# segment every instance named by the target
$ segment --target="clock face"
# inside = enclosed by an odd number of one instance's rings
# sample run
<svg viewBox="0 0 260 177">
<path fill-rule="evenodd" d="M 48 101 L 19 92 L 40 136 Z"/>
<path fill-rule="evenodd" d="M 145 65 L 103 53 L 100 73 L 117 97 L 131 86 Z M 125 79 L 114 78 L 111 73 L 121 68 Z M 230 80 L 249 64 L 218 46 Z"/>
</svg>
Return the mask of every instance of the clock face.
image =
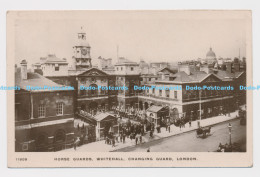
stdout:
<svg viewBox="0 0 260 177">
<path fill-rule="evenodd" d="M 81 50 L 82 55 L 86 55 L 87 53 L 87 49 L 83 48 Z"/>
</svg>

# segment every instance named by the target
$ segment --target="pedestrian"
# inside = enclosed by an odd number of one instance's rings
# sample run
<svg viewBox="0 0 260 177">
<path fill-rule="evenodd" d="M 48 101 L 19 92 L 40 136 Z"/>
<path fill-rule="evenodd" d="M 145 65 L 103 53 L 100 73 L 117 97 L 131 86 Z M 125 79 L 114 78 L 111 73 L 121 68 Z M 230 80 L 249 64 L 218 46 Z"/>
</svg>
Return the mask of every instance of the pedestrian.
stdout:
<svg viewBox="0 0 260 177">
<path fill-rule="evenodd" d="M 105 138 L 105 144 L 107 144 L 107 136 L 105 136 L 104 140 Z"/>
<path fill-rule="evenodd" d="M 119 143 L 120 135 L 116 136 L 116 140 L 118 144 Z"/>
<path fill-rule="evenodd" d="M 150 130 L 150 136 L 152 139 L 153 135 L 153 130 Z"/>
<path fill-rule="evenodd" d="M 198 128 L 200 128 L 200 121 L 197 121 Z"/>
<path fill-rule="evenodd" d="M 182 124 L 183 128 L 185 128 L 185 124 L 184 120 L 182 120 Z"/>
<path fill-rule="evenodd" d="M 156 129 L 157 129 L 157 133 L 159 133 L 159 126 L 157 126 Z"/>
<path fill-rule="evenodd" d="M 179 126 L 180 128 L 180 132 L 182 127 L 182 122 L 180 122 Z"/>
<path fill-rule="evenodd" d="M 191 127 L 191 120 L 189 120 L 189 127 Z"/>
<path fill-rule="evenodd" d="M 123 138 L 122 133 L 120 133 L 120 142 L 122 142 Z"/>
<path fill-rule="evenodd" d="M 127 135 L 123 134 L 123 143 L 125 143 L 125 140 L 126 136 Z"/>
<path fill-rule="evenodd" d="M 116 139 L 112 138 L 112 147 L 115 147 L 115 140 Z"/>
<path fill-rule="evenodd" d="M 136 136 L 135 140 L 136 142 L 136 146 L 138 143 L 138 136 Z"/>
<path fill-rule="evenodd" d="M 170 134 L 170 126 L 168 126 L 168 130 Z"/>
<path fill-rule="evenodd" d="M 74 149 L 75 151 L 77 147 L 79 142 L 80 142 L 80 141 L 79 137 L 77 137 L 74 143 Z"/>
<path fill-rule="evenodd" d="M 74 147 L 75 152 L 76 150 L 76 146 L 77 148 L 75 141 L 73 145 Z"/>
</svg>

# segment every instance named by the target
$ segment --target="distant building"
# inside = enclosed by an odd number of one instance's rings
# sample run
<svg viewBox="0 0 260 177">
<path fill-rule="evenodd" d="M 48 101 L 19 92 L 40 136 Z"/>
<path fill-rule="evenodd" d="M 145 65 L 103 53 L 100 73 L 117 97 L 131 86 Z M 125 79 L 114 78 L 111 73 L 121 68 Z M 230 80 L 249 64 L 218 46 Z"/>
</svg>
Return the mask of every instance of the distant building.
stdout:
<svg viewBox="0 0 260 177">
<path fill-rule="evenodd" d="M 118 101 L 118 106 L 120 110 L 124 110 L 128 112 L 130 111 L 130 108 L 137 109 L 138 109 L 138 91 L 134 89 L 134 85 L 139 85 L 140 79 L 140 71 L 139 64 L 136 63 L 129 60 L 125 58 L 121 57 L 115 65 L 115 70 L 116 82 L 116 86 L 121 87 L 127 87 L 128 89 L 119 90 L 118 93 L 117 97 Z"/>
<path fill-rule="evenodd" d="M 55 54 L 49 54 L 46 58 L 44 62 L 41 64 L 41 68 L 42 70 L 43 76 L 47 77 L 56 76 L 67 76 L 68 74 L 68 63 L 66 59 L 61 59 L 57 58 Z M 40 68 L 39 67 L 39 62 L 37 66 L 37 64 L 33 66 Z"/>
<path fill-rule="evenodd" d="M 102 70 L 103 69 L 108 68 L 112 66 L 112 59 L 110 58 L 106 59 L 101 57 L 100 55 L 98 58 L 98 68 Z"/>
<path fill-rule="evenodd" d="M 159 68 L 157 69 L 162 68 L 168 67 L 171 65 L 167 62 L 153 62 L 151 63 L 150 64 L 150 68 Z"/>
<path fill-rule="evenodd" d="M 151 115 L 147 115 L 148 119 L 157 125 L 159 124 L 164 125 L 168 118 L 172 122 L 173 122 L 180 118 L 196 120 L 200 118 L 200 106 L 201 108 L 201 118 L 203 119 L 221 114 L 225 114 L 235 110 L 240 105 L 245 104 L 246 100 L 246 92 L 239 91 L 238 85 L 246 85 L 245 78 L 246 77 L 244 72 L 238 72 L 234 73 L 227 71 L 215 70 L 212 65 L 207 65 L 201 66 L 200 70 L 195 70 L 189 65 L 179 65 L 179 71 L 175 74 L 171 75 L 167 78 L 160 80 L 158 79 L 152 82 L 142 82 L 142 85 L 149 87 L 152 86 L 158 87 L 142 91 L 139 95 L 138 99 L 139 103 L 139 108 L 146 110 L 150 107 L 155 105 L 158 112 L 164 112 L 163 116 L 158 118 L 154 117 L 155 113 L 151 113 Z M 192 87 L 196 86 L 201 87 L 206 86 L 208 87 L 213 86 L 225 87 L 229 88 L 233 87 L 233 90 L 229 89 L 225 90 L 207 90 L 207 89 L 200 91 L 187 89 L 187 86 Z M 161 89 L 159 88 L 170 87 L 176 89 Z"/>
</svg>

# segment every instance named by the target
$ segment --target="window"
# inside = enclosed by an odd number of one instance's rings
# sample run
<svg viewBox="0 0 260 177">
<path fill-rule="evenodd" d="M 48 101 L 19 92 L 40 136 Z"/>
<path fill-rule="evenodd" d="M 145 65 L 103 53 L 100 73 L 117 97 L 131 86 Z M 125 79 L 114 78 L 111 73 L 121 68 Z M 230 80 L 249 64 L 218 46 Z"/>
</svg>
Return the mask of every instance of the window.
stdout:
<svg viewBox="0 0 260 177">
<path fill-rule="evenodd" d="M 177 99 L 177 91 L 174 91 L 174 98 Z"/>
<path fill-rule="evenodd" d="M 119 70 L 118 66 L 117 68 L 117 72 Z"/>
<path fill-rule="evenodd" d="M 101 91 L 101 95 L 105 95 L 106 94 L 106 90 L 101 89 L 100 93 Z"/>
<path fill-rule="evenodd" d="M 131 67 L 131 71 L 135 70 L 133 69 L 135 68 Z"/>
<path fill-rule="evenodd" d="M 60 102 L 56 104 L 56 115 L 63 115 L 63 103 Z"/>
<path fill-rule="evenodd" d="M 123 69 L 123 67 L 121 67 L 121 72 Z"/>
<path fill-rule="evenodd" d="M 40 104 L 38 108 L 38 117 L 45 117 L 45 105 L 44 104 Z"/>
<path fill-rule="evenodd" d="M 151 81 L 151 78 L 149 78 L 149 81 Z"/>
<path fill-rule="evenodd" d="M 166 97 L 168 97 L 169 99 L 170 94 L 170 90 L 165 90 Z"/>
<path fill-rule="evenodd" d="M 55 71 L 59 71 L 59 66 L 55 66 Z"/>
<path fill-rule="evenodd" d="M 80 95 L 86 95 L 86 90 L 80 90 Z"/>
<path fill-rule="evenodd" d="M 155 88 L 153 88 L 152 91 L 153 94 L 155 94 Z"/>
<path fill-rule="evenodd" d="M 159 90 L 159 96 L 162 96 L 162 90 Z"/>
</svg>

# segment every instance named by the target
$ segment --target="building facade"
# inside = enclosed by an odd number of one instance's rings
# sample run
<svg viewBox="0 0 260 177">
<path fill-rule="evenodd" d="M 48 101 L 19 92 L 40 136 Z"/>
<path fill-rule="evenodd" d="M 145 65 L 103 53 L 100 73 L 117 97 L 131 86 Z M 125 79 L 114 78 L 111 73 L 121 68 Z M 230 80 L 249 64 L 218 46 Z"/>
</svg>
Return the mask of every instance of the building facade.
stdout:
<svg viewBox="0 0 260 177">
<path fill-rule="evenodd" d="M 73 103 L 74 105 L 73 96 L 73 90 L 66 90 L 36 89 L 32 87 L 39 87 L 44 88 L 45 86 L 52 87 L 60 87 L 61 85 L 55 83 L 37 73 L 27 72 L 27 63 L 24 59 L 21 63 L 21 68 L 18 68 L 15 74 L 15 82 L 21 89 L 15 91 L 15 145 L 16 151 L 56 151 L 67 148 L 72 147 L 74 139 L 74 131 L 73 124 L 74 118 Z"/>
</svg>

